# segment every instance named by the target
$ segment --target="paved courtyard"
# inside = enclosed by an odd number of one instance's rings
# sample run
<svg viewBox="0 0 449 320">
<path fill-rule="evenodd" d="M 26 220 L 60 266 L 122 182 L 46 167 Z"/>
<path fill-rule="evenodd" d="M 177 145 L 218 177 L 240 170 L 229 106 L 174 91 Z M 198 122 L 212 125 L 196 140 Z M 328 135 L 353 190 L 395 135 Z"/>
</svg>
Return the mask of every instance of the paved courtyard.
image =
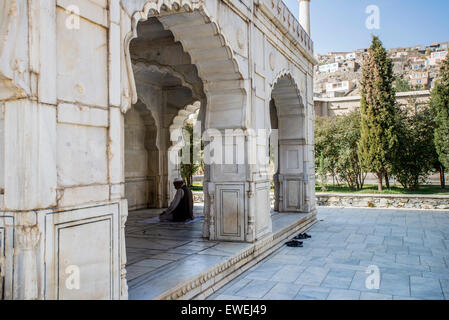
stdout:
<svg viewBox="0 0 449 320">
<path fill-rule="evenodd" d="M 330 300 L 347 299 L 449 299 L 449 212 L 437 211 L 423 211 L 364 209 L 353 208 L 343 209 L 321 207 L 318 211 L 318 222 L 308 232 L 313 238 L 305 240 L 303 248 L 291 248 L 284 246 L 213 294 L 209 299 L 326 299 Z M 380 289 L 369 289 L 366 285 L 367 278 L 373 274 L 367 272 L 367 267 L 375 265 L 380 273 Z"/>
</svg>

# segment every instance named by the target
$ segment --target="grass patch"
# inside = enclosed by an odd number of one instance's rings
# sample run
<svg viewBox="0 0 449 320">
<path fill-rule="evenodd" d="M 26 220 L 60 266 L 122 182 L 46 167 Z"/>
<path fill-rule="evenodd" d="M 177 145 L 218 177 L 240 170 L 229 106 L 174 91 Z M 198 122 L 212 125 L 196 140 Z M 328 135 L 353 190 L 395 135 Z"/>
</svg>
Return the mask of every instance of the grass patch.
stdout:
<svg viewBox="0 0 449 320">
<path fill-rule="evenodd" d="M 400 186 L 392 186 L 388 190 L 385 186 L 382 192 L 378 191 L 377 185 L 365 185 L 362 190 L 353 190 L 344 185 L 339 186 L 335 185 L 326 185 L 326 193 L 345 193 L 368 194 L 417 194 L 440 195 L 449 195 L 449 189 L 442 190 L 440 186 L 436 185 L 424 185 L 420 186 L 418 190 L 414 191 L 407 190 Z M 203 191 L 203 186 L 201 182 L 196 182 L 189 188 L 193 191 Z M 317 193 L 321 193 L 321 186 L 317 184 L 315 190 Z M 271 192 L 275 192 L 273 188 L 271 188 Z"/>
<path fill-rule="evenodd" d="M 203 186 L 201 182 L 196 182 L 189 188 L 193 191 L 203 191 Z"/>
<path fill-rule="evenodd" d="M 424 185 L 420 186 L 418 190 L 412 191 L 405 189 L 401 186 L 392 186 L 389 188 L 384 187 L 382 192 L 379 192 L 377 185 L 365 185 L 362 190 L 355 190 L 351 189 L 344 185 L 339 186 L 335 185 L 326 185 L 326 193 L 345 193 L 368 194 L 420 194 L 443 195 L 449 195 L 449 189 L 443 190 L 439 185 Z M 321 186 L 317 184 L 315 190 L 317 193 L 321 193 Z"/>
</svg>

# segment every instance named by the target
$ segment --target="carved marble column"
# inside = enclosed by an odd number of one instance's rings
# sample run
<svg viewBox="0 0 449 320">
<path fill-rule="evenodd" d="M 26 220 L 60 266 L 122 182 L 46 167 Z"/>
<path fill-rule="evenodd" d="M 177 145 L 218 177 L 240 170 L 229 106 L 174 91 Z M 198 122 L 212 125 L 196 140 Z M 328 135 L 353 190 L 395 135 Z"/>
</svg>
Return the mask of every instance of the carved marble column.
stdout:
<svg viewBox="0 0 449 320">
<path fill-rule="evenodd" d="M 128 289 L 126 275 L 127 274 L 126 267 L 127 260 L 126 253 L 126 243 L 125 228 L 128 215 L 128 211 L 127 200 L 123 199 L 120 205 L 120 300 L 128 300 Z"/>
<path fill-rule="evenodd" d="M 247 191 L 248 203 L 249 207 L 248 214 L 248 220 L 246 236 L 246 241 L 251 242 L 255 240 L 256 233 L 255 231 L 256 227 L 255 226 L 256 221 L 255 213 L 254 211 L 256 207 L 255 202 L 256 201 L 255 196 L 255 183 L 250 181 L 249 186 L 249 190 Z"/>
<path fill-rule="evenodd" d="M 275 173 L 273 177 L 274 187 L 274 211 L 279 212 L 280 202 L 280 188 L 279 173 Z"/>
<path fill-rule="evenodd" d="M 207 195 L 209 199 L 209 201 L 208 224 L 205 223 L 206 227 L 207 225 L 209 229 L 209 233 L 208 235 L 210 240 L 214 240 L 216 239 L 215 226 L 215 203 L 214 199 L 215 193 L 215 186 L 213 183 L 207 182 L 208 186 L 207 185 L 207 190 L 208 194 Z"/>
<path fill-rule="evenodd" d="M 204 207 L 203 211 L 204 217 L 203 229 L 202 234 L 203 238 L 209 239 L 210 235 L 211 207 L 211 203 L 208 189 L 209 187 L 209 166 L 205 164 L 204 169 L 203 187 L 204 199 Z"/>
<path fill-rule="evenodd" d="M 39 299 L 39 285 L 37 260 L 36 249 L 38 247 L 41 237 L 41 233 L 39 230 L 38 225 L 19 225 L 15 227 L 17 238 L 17 246 L 14 251 L 15 265 L 15 283 L 14 298 L 22 300 L 32 300 Z"/>
</svg>

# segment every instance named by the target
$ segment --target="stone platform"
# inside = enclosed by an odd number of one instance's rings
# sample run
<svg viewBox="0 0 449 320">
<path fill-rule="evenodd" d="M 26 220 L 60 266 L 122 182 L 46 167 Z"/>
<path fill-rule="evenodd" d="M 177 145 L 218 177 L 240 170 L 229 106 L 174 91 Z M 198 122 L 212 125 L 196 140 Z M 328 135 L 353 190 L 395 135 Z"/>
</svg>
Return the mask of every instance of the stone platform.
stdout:
<svg viewBox="0 0 449 320">
<path fill-rule="evenodd" d="M 254 243 L 244 243 L 209 241 L 203 239 L 201 234 L 203 221 L 201 216 L 202 206 L 195 206 L 195 216 L 199 219 L 188 224 L 156 223 L 149 219 L 159 214 L 161 209 L 149 209 L 130 212 L 126 228 L 127 266 L 127 275 L 129 290 L 129 299 L 204 299 L 267 256 L 282 245 L 289 236 L 300 231 L 306 230 L 316 222 L 316 214 L 298 214 L 276 213 L 272 214 L 273 226 L 273 233 Z"/>
</svg>

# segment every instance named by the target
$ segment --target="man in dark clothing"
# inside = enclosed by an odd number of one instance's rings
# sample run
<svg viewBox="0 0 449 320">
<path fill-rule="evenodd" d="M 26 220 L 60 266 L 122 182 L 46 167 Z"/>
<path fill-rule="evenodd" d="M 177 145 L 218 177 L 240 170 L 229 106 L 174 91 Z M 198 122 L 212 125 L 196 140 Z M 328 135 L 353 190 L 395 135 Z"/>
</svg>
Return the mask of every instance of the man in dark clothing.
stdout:
<svg viewBox="0 0 449 320">
<path fill-rule="evenodd" d="M 174 186 L 177 191 L 173 200 L 170 205 L 168 209 L 161 213 L 159 217 L 161 221 L 168 221 L 181 222 L 194 219 L 193 212 L 193 196 L 191 191 L 184 183 L 182 179 L 178 178 L 173 181 Z"/>
</svg>

